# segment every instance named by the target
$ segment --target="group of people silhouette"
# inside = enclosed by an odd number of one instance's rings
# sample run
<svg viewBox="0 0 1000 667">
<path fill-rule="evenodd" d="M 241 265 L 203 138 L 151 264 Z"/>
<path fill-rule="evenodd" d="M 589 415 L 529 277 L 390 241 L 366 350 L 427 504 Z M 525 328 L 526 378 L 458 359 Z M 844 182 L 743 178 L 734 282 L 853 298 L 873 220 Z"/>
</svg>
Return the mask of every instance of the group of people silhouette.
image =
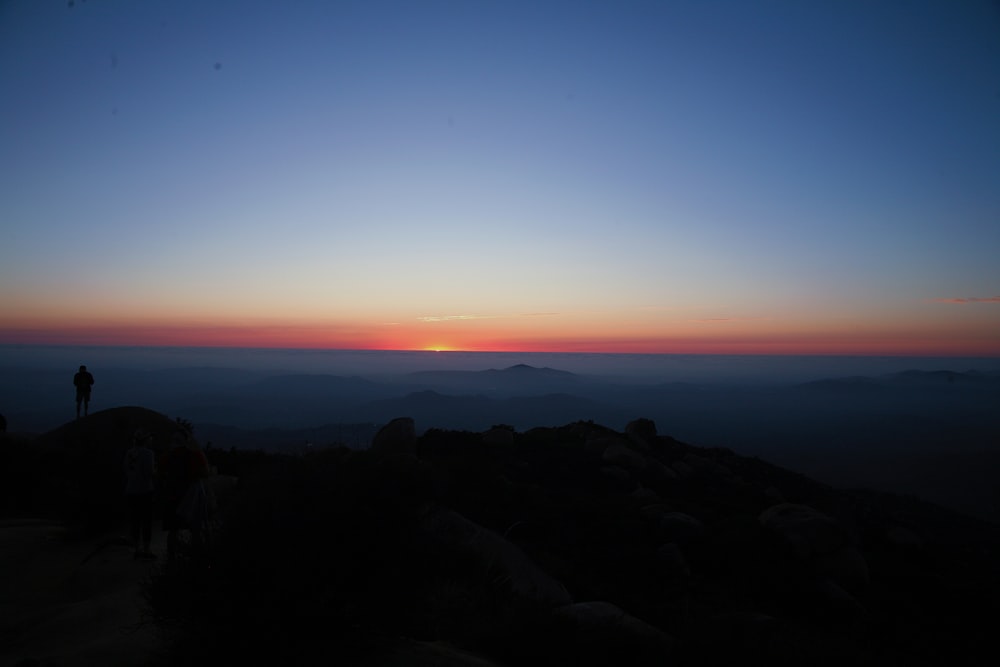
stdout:
<svg viewBox="0 0 1000 667">
<path fill-rule="evenodd" d="M 126 478 L 125 494 L 129 512 L 130 534 L 135 548 L 134 557 L 138 559 L 155 559 L 151 546 L 154 509 L 157 505 L 162 508 L 163 528 L 167 533 L 167 558 L 172 562 L 178 554 L 181 530 L 190 530 L 192 554 L 197 557 L 203 556 L 206 550 L 210 502 L 203 480 L 209 476 L 210 468 L 205 455 L 185 431 L 180 430 L 172 434 L 169 448 L 158 460 L 153 447 L 153 434 L 140 429 L 133 434 L 131 446 L 125 455 L 123 465 Z"/>
<path fill-rule="evenodd" d="M 156 434 L 140 428 L 134 432 L 122 463 L 125 480 L 124 491 L 129 520 L 130 535 L 135 548 L 134 559 L 155 559 L 152 546 L 154 514 L 160 513 L 167 536 L 166 544 L 168 560 L 174 560 L 180 550 L 182 530 L 191 534 L 190 555 L 197 558 L 207 555 L 209 522 L 214 504 L 214 495 L 204 482 L 212 473 L 208 460 L 191 433 L 191 425 L 178 420 L 177 428 L 169 433 L 169 442 L 164 446 L 162 432 Z M 85 364 L 80 366 L 73 378 L 76 395 L 76 418 L 88 417 L 94 377 Z M 6 438 L 7 419 L 0 413 L 0 439 Z"/>
<path fill-rule="evenodd" d="M 133 433 L 130 446 L 124 455 L 125 495 L 128 512 L 131 538 L 135 548 L 134 559 L 156 559 L 152 549 L 153 521 L 156 508 L 162 509 L 163 528 L 167 533 L 167 556 L 170 561 L 178 554 L 181 530 L 189 530 L 192 538 L 192 550 L 196 555 L 205 551 L 210 500 L 202 480 L 209 476 L 210 468 L 205 456 L 186 428 L 179 427 L 171 434 L 169 444 L 159 457 L 154 446 L 154 434 L 140 428 Z M 89 416 L 89 408 L 94 378 L 85 365 L 81 365 L 72 380 L 76 391 L 76 418 Z"/>
</svg>

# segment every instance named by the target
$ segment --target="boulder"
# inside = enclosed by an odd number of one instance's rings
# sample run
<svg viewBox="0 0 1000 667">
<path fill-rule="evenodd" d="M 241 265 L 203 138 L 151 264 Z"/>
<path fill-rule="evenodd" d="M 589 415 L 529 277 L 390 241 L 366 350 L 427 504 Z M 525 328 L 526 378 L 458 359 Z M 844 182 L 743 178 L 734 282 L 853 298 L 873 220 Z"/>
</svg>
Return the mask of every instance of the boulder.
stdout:
<svg viewBox="0 0 1000 667">
<path fill-rule="evenodd" d="M 602 459 L 608 464 L 620 466 L 627 469 L 635 471 L 640 471 L 646 469 L 646 457 L 620 441 L 609 445 L 603 450 Z"/>
<path fill-rule="evenodd" d="M 852 546 L 845 546 L 831 553 L 820 556 L 814 561 L 814 570 L 818 576 L 827 578 L 845 590 L 851 592 L 860 592 L 870 584 L 870 575 L 867 562 L 859 550 Z"/>
<path fill-rule="evenodd" d="M 429 509 L 422 519 L 421 525 L 428 535 L 445 545 L 465 551 L 476 556 L 486 569 L 495 572 L 494 580 L 506 582 L 513 593 L 553 608 L 572 603 L 572 598 L 561 583 L 546 573 L 520 549 L 500 535 L 483 527 L 450 509 L 434 506 Z"/>
<path fill-rule="evenodd" d="M 601 474 L 607 479 L 623 489 L 631 486 L 635 483 L 630 473 L 620 466 L 604 466 L 600 468 Z"/>
<path fill-rule="evenodd" d="M 599 455 L 603 455 L 606 449 L 610 446 L 614 444 L 620 443 L 621 439 L 617 436 L 598 433 L 587 437 L 584 443 L 584 449 L 589 452 Z"/>
<path fill-rule="evenodd" d="M 683 512 L 672 511 L 661 514 L 659 518 L 659 527 L 663 534 L 675 542 L 685 543 L 702 537 L 705 529 L 703 523 L 696 518 Z"/>
<path fill-rule="evenodd" d="M 678 460 L 670 464 L 670 466 L 677 476 L 683 479 L 687 479 L 693 477 L 696 472 L 694 468 L 683 461 Z"/>
<path fill-rule="evenodd" d="M 886 532 L 885 538 L 887 544 L 897 549 L 904 550 L 918 550 L 922 548 L 924 543 L 922 538 L 912 530 L 906 527 L 897 525 L 889 528 Z"/>
<path fill-rule="evenodd" d="M 556 617 L 568 623 L 575 630 L 573 639 L 578 648 L 593 644 L 597 651 L 608 646 L 620 650 L 628 649 L 646 657 L 657 655 L 669 655 L 673 648 L 674 640 L 670 635 L 644 621 L 629 614 L 615 605 L 604 601 L 587 601 L 568 605 L 557 608 L 553 612 Z"/>
<path fill-rule="evenodd" d="M 405 454 L 416 455 L 416 435 L 414 419 L 407 417 L 400 417 L 392 420 L 381 428 L 376 434 L 371 445 L 371 451 L 380 454 Z"/>
<path fill-rule="evenodd" d="M 655 559 L 664 572 L 674 578 L 686 578 L 691 576 L 691 571 L 688 563 L 680 547 L 674 541 L 660 545 L 655 552 Z"/>
<path fill-rule="evenodd" d="M 654 421 L 646 418 L 639 418 L 628 423 L 625 428 L 625 433 L 631 436 L 639 439 L 647 444 L 653 444 L 657 437 L 657 429 Z"/>
<path fill-rule="evenodd" d="M 837 583 L 829 579 L 820 578 L 807 583 L 801 591 L 805 600 L 811 603 L 815 610 L 825 615 L 844 620 L 855 619 L 862 617 L 866 614 L 864 607 L 849 593 Z"/>
<path fill-rule="evenodd" d="M 766 499 L 776 504 L 780 504 L 786 501 L 783 493 L 775 486 L 772 485 L 767 487 L 763 490 L 763 494 Z"/>
<path fill-rule="evenodd" d="M 494 427 L 487 431 L 483 435 L 483 441 L 485 444 L 505 446 L 513 445 L 514 439 L 514 433 L 511 429 L 502 427 Z"/>
<path fill-rule="evenodd" d="M 631 493 L 632 498 L 643 505 L 647 505 L 659 502 L 660 498 L 656 492 L 646 487 L 640 486 Z"/>
<path fill-rule="evenodd" d="M 713 647 L 718 663 L 714 662 L 709 664 L 754 664 L 761 658 L 770 654 L 775 634 L 780 631 L 780 626 L 774 617 L 758 611 L 732 611 L 715 615 L 710 620 L 711 635 L 714 640 Z"/>
<path fill-rule="evenodd" d="M 809 506 L 791 503 L 782 503 L 764 510 L 759 516 L 759 521 L 762 527 L 773 534 L 797 556 L 801 558 L 815 557 L 833 552 L 848 544 L 848 534 L 838 521 Z"/>
<path fill-rule="evenodd" d="M 699 471 L 712 469 L 713 465 L 713 461 L 705 457 L 689 452 L 683 456 L 683 462 L 690 466 L 692 468 Z"/>
<path fill-rule="evenodd" d="M 665 539 L 676 542 L 686 543 L 704 536 L 704 524 L 696 518 L 688 514 L 672 510 L 668 505 L 660 503 L 645 506 L 639 512 L 654 526 Z"/>
<path fill-rule="evenodd" d="M 380 648 L 380 654 L 385 656 L 379 663 L 387 665 L 432 665 L 436 667 L 499 667 L 499 664 L 488 658 L 441 640 L 429 641 L 399 637 L 387 641 Z"/>
<path fill-rule="evenodd" d="M 674 482 L 679 479 L 679 475 L 672 469 L 654 458 L 650 457 L 646 461 L 647 466 L 646 469 L 651 479 L 656 482 L 665 483 Z"/>
<path fill-rule="evenodd" d="M 784 549 L 785 559 L 776 572 L 785 586 L 792 590 L 797 589 L 805 593 L 805 599 L 812 600 L 820 611 L 834 613 L 838 616 L 853 617 L 862 609 L 851 594 L 861 592 L 871 583 L 868 565 L 862 553 L 850 542 L 848 531 L 835 519 L 809 506 L 787 503 L 782 503 L 766 510 L 758 517 L 762 527 L 773 535 Z"/>
</svg>

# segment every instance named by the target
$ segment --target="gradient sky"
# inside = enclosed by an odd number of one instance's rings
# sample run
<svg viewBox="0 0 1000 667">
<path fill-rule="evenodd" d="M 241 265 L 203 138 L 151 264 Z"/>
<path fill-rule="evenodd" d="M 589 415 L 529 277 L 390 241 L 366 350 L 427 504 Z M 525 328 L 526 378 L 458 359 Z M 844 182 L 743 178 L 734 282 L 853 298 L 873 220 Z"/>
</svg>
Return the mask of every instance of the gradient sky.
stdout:
<svg viewBox="0 0 1000 667">
<path fill-rule="evenodd" d="M 665 352 L 1000 355 L 1000 9 L 989 0 L 556 2 L 498 1 L 4 0 L 0 16 L 0 343 L 223 345 L 338 348 Z"/>
</svg>

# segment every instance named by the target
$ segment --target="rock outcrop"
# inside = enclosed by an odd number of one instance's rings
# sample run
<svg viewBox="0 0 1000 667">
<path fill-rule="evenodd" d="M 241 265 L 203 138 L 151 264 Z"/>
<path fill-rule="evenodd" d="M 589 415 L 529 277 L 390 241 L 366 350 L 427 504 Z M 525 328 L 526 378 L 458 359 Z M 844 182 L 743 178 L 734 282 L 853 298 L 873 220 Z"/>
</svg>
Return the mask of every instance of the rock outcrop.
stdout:
<svg viewBox="0 0 1000 667">
<path fill-rule="evenodd" d="M 838 490 L 773 465 L 726 450 L 695 447 L 655 434 L 655 426 L 638 420 L 623 434 L 586 421 L 518 433 L 499 427 L 483 433 L 431 430 L 417 438 L 412 420 L 399 419 L 382 428 L 370 451 L 316 453 L 301 459 L 286 457 L 270 461 L 266 476 L 241 475 L 228 534 L 224 529 L 211 575 L 195 593 L 207 602 L 191 611 L 228 646 L 265 647 L 264 637 L 283 636 L 291 643 L 335 631 L 397 637 L 450 642 L 500 664 L 543 665 L 874 664 L 960 664 L 955 655 L 973 655 L 980 665 L 995 643 L 993 618 L 977 611 L 1000 595 L 1000 534 L 990 526 L 905 500 Z M 220 601 L 226 601 L 226 615 L 214 614 Z"/>
<path fill-rule="evenodd" d="M 416 455 L 416 447 L 417 439 L 414 420 L 408 417 L 402 417 L 394 419 L 380 429 L 375 436 L 371 445 L 371 451 L 380 454 L 405 454 Z"/>
</svg>

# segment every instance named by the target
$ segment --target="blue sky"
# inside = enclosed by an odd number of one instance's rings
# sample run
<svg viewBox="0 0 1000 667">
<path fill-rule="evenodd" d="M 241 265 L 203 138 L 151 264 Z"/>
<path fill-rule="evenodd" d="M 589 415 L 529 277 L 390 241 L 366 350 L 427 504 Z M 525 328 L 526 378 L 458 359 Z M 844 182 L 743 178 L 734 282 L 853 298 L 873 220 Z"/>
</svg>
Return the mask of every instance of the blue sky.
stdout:
<svg viewBox="0 0 1000 667">
<path fill-rule="evenodd" d="M 8 342 L 129 343 L 582 351 L 1000 353 L 1000 11 L 990 2 L 260 2 L 11 0 L 0 6 L 0 178 L 0 340 Z"/>
</svg>

